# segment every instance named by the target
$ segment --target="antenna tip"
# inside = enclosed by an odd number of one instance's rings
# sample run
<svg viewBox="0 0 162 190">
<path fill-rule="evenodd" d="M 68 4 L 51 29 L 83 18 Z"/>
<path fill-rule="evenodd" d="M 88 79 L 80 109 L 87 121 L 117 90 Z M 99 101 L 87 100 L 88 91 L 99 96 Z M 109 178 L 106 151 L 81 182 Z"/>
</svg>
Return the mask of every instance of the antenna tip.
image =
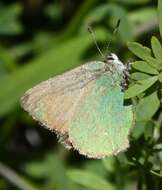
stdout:
<svg viewBox="0 0 162 190">
<path fill-rule="evenodd" d="M 116 28 L 119 28 L 120 22 L 121 24 L 121 19 L 118 19 L 117 21 Z"/>
<path fill-rule="evenodd" d="M 92 30 L 91 26 L 89 25 L 88 24 L 87 29 L 89 33 L 93 33 Z"/>
</svg>

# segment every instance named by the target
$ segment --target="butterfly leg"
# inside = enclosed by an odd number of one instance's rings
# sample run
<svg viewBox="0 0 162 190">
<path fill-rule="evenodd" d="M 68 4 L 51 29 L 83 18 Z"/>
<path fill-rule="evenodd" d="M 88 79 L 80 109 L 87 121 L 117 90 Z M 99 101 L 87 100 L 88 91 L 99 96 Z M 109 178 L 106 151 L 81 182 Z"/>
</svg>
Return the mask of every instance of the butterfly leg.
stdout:
<svg viewBox="0 0 162 190">
<path fill-rule="evenodd" d="M 122 91 L 125 91 L 128 87 L 130 79 L 130 75 L 129 72 L 131 68 L 131 64 L 127 63 L 129 64 L 126 64 L 126 67 L 124 71 L 123 69 L 123 79 L 120 85 L 121 85 L 122 89 Z"/>
<path fill-rule="evenodd" d="M 57 133 L 57 137 L 59 142 L 64 145 L 67 149 L 71 149 L 73 147 L 70 141 L 69 142 L 69 137 L 68 133 L 64 133 L 64 134 Z"/>
</svg>

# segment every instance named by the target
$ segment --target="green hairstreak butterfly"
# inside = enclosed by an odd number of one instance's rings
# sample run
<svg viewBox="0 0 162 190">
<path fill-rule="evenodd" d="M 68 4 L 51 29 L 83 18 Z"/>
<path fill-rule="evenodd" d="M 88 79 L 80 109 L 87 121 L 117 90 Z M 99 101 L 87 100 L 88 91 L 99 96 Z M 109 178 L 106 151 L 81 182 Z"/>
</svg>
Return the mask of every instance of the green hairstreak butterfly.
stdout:
<svg viewBox="0 0 162 190">
<path fill-rule="evenodd" d="M 107 57 L 105 62 L 95 61 L 87 63 L 63 74 L 52 78 L 39 84 L 31 89 L 29 89 L 21 99 L 21 104 L 23 108 L 31 114 L 33 118 L 49 129 L 56 132 L 57 135 L 60 142 L 68 148 L 73 148 L 79 151 L 79 153 L 92 158 L 100 158 L 117 154 L 118 152 L 123 151 L 129 146 L 128 136 L 133 124 L 133 116 L 132 105 L 124 106 L 124 89 L 127 85 L 127 81 L 129 74 L 127 67 L 121 62 L 115 54 L 111 54 Z"/>
</svg>

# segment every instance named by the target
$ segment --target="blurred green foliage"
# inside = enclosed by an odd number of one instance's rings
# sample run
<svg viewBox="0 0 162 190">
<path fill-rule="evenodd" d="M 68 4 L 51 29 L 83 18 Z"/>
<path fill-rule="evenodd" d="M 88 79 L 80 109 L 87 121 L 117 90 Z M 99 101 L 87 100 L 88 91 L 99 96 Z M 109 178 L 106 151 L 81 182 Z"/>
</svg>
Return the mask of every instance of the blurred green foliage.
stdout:
<svg viewBox="0 0 162 190">
<path fill-rule="evenodd" d="M 162 189 L 162 114 L 161 110 L 162 90 L 162 48 L 161 44 L 162 28 L 162 0 L 156 2 L 152 0 L 94 0 L 80 1 L 64 0 L 60 1 L 54 0 L 17 1 L 11 0 L 9 1 L 1 0 L 0 6 L 0 115 L 0 190 L 18 189 L 27 190 L 110 190 L 132 190 L 136 189 L 143 190 L 149 189 L 154 190 Z M 116 156 L 99 160 L 88 159 L 79 155 L 74 151 L 65 150 L 62 146 L 57 144 L 55 135 L 41 127 L 26 113 L 20 108 L 19 101 L 22 94 L 29 88 L 41 81 L 75 67 L 88 61 L 96 59 L 101 60 L 100 56 L 95 47 L 92 39 L 87 30 L 88 25 L 92 26 L 99 44 L 103 52 L 108 54 L 106 47 L 110 41 L 112 42 L 108 51 L 115 52 L 124 63 L 132 62 L 130 86 L 125 93 L 125 101 L 132 101 L 134 107 L 135 117 L 135 126 L 130 136 L 130 147 L 127 151 Z M 113 30 L 119 18 L 121 22 L 119 29 L 115 35 L 113 35 Z"/>
</svg>

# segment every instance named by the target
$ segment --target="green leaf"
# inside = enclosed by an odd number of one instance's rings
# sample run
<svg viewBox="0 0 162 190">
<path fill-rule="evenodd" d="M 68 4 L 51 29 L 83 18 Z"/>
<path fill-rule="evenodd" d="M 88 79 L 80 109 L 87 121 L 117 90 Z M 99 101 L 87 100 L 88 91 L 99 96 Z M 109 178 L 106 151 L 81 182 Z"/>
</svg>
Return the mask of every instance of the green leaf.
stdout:
<svg viewBox="0 0 162 190">
<path fill-rule="evenodd" d="M 147 61 L 149 65 L 153 67 L 158 70 L 161 70 L 161 62 L 156 59 L 152 57 L 146 57 L 145 61 Z"/>
<path fill-rule="evenodd" d="M 133 63 L 132 66 L 134 68 L 137 70 L 147 73 L 152 74 L 156 74 L 154 75 L 158 74 L 158 71 L 147 63 L 148 62 L 142 61 L 137 61 Z"/>
<path fill-rule="evenodd" d="M 106 180 L 95 174 L 90 172 L 76 169 L 72 169 L 74 170 L 69 170 L 67 173 L 68 177 L 75 182 L 88 188 L 95 190 L 102 190 L 100 189 L 107 190 L 113 190 L 115 189 L 113 185 L 107 182 Z"/>
<path fill-rule="evenodd" d="M 135 72 L 131 74 L 131 79 L 136 80 L 143 80 L 151 77 L 150 76 L 150 75 L 143 73 L 139 72 Z"/>
<path fill-rule="evenodd" d="M 148 62 L 150 65 L 151 66 L 159 70 L 161 69 L 161 65 L 160 61 L 156 60 L 155 58 L 151 57 L 151 51 L 150 49 L 146 47 L 141 45 L 141 44 L 134 42 L 129 42 L 128 45 L 128 47 L 130 50 L 131 51 L 138 57 Z"/>
<path fill-rule="evenodd" d="M 151 44 L 154 55 L 159 61 L 162 61 L 162 47 L 159 41 L 156 37 L 153 36 L 151 39 Z"/>
<path fill-rule="evenodd" d="M 162 72 L 161 72 L 158 77 L 158 79 L 162 84 Z"/>
<path fill-rule="evenodd" d="M 144 80 L 138 81 L 138 83 L 131 86 L 125 91 L 125 99 L 128 99 L 134 97 L 138 95 L 146 90 L 156 82 L 158 78 L 157 76 L 153 76 L 155 77 L 151 77 L 149 78 Z"/>
<path fill-rule="evenodd" d="M 138 57 L 144 60 L 148 57 L 152 56 L 151 55 L 151 50 L 148 48 L 144 46 L 143 46 L 140 44 L 136 42 L 128 42 L 127 44 L 130 51 L 131 51 Z"/>
<path fill-rule="evenodd" d="M 157 111 L 159 109 L 160 103 L 159 98 L 158 100 L 157 92 L 155 92 L 150 95 L 144 98 L 137 104 L 136 109 L 136 120 L 139 121 L 145 121 L 150 120 Z"/>
<path fill-rule="evenodd" d="M 11 74 L 1 78 L 0 83 L 1 90 L 0 97 L 0 116 L 7 113 L 14 108 L 25 91 L 41 81 L 45 80 L 51 77 L 61 73 L 78 65 L 82 62 L 81 57 L 84 51 L 92 41 L 88 33 L 86 37 L 85 33 L 84 35 L 70 39 L 57 47 L 52 49 L 46 53 L 45 53 L 38 58 L 32 61 L 25 66 L 16 70 L 16 71 L 11 73 Z M 98 39 L 105 39 L 106 33 L 102 31 L 98 31 L 96 34 Z"/>
<path fill-rule="evenodd" d="M 162 36 L 162 1 L 160 0 L 158 0 L 158 11 L 159 23 L 159 27 L 161 38 Z"/>
</svg>

